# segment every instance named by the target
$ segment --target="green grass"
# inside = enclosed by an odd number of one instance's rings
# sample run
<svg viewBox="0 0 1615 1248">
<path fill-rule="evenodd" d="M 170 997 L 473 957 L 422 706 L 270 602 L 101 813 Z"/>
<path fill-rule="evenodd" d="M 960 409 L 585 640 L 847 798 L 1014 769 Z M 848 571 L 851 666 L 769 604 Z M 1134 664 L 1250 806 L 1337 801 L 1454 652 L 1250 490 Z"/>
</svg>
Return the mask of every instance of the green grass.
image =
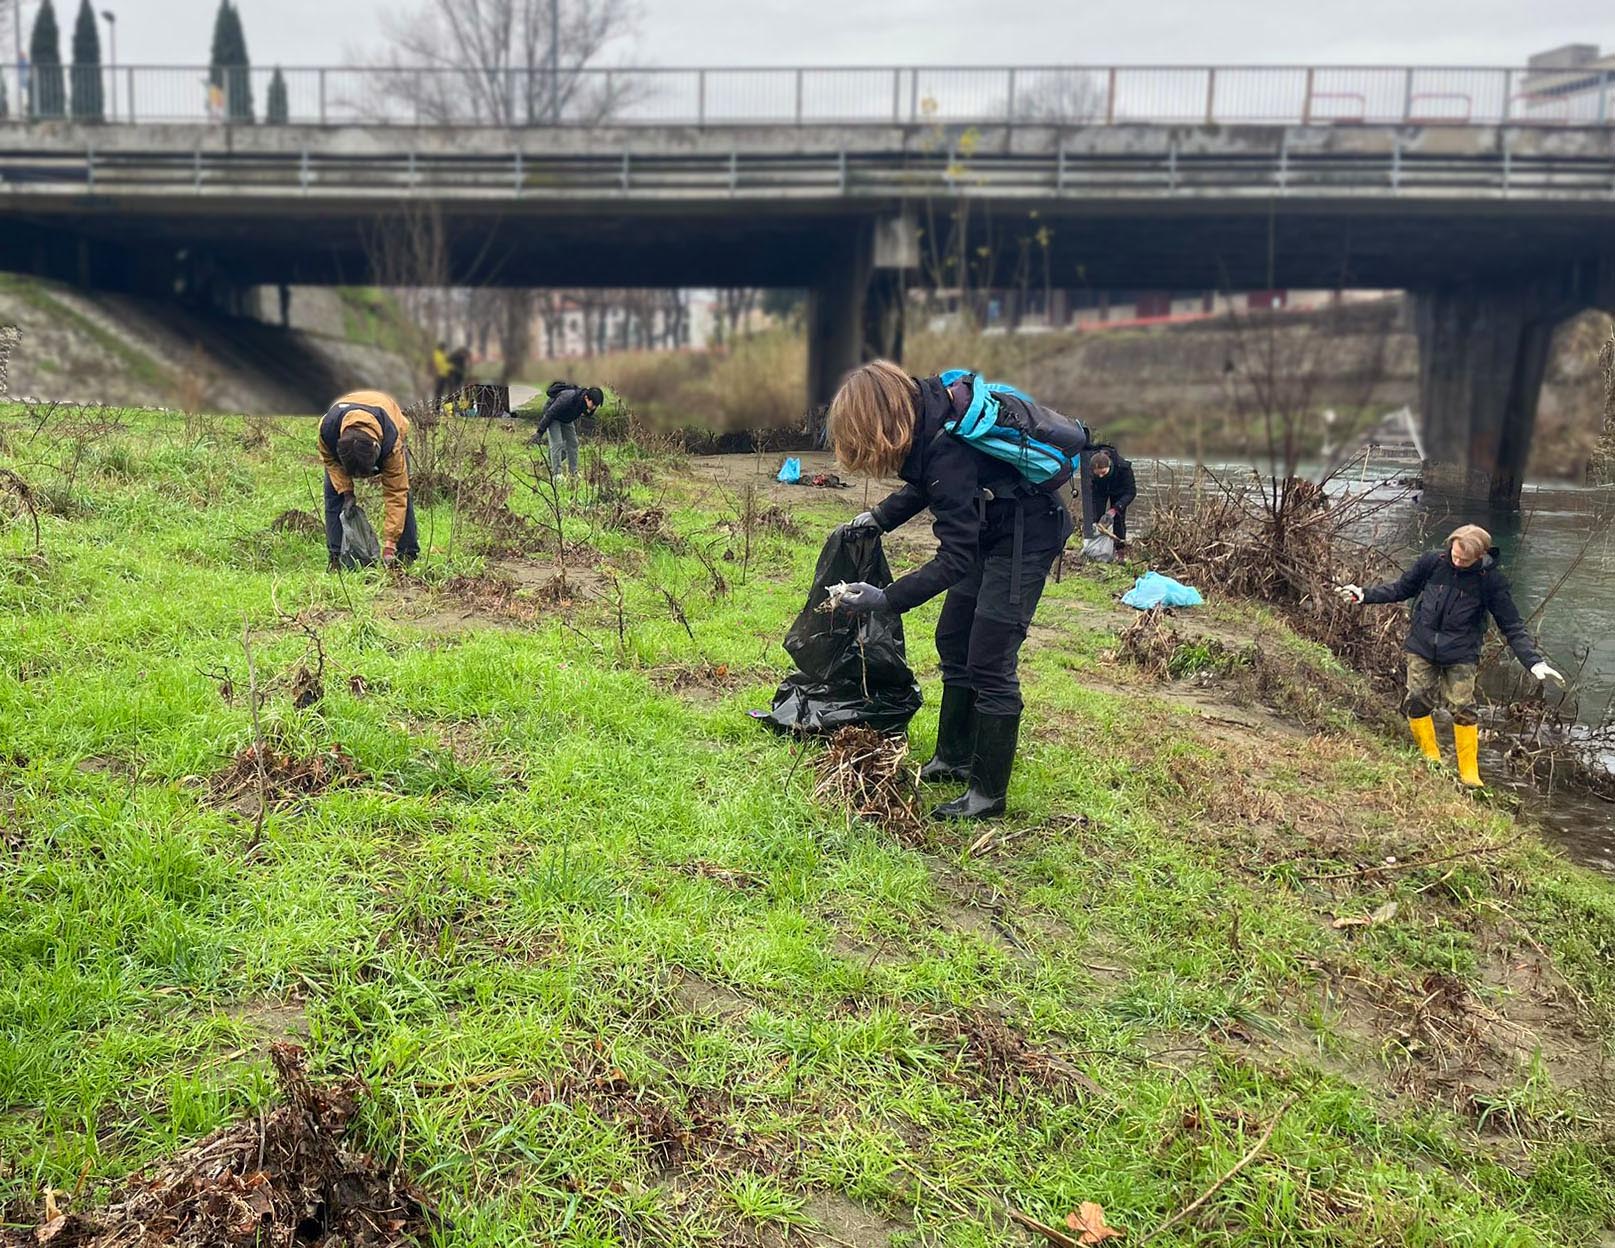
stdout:
<svg viewBox="0 0 1615 1248">
<path fill-rule="evenodd" d="M 17 412 L 1 413 L 5 465 L 63 501 L 36 553 L 26 517 L 0 533 L 0 1195 L 12 1223 L 31 1223 L 44 1187 L 106 1194 L 120 1177 L 273 1100 L 264 1046 L 289 1030 L 305 1037 L 318 1075 L 363 1075 L 365 1143 L 406 1167 L 447 1215 L 435 1241 L 455 1245 L 766 1242 L 827 1236 L 826 1198 L 912 1243 L 1025 1244 L 1005 1204 L 1052 1223 L 1090 1199 L 1135 1242 L 1213 1185 L 1282 1112 L 1268 1148 L 1161 1245 L 1592 1245 L 1615 1217 L 1609 1107 L 1592 1076 L 1615 1000 L 1615 888 L 1524 838 L 1495 853 L 1332 881 L 1313 878 L 1512 840 L 1514 820 L 1368 734 L 1220 736 L 1114 662 L 1116 569 L 1051 585 L 1023 665 L 1030 711 L 1002 842 L 969 851 L 982 829 L 937 828 L 921 849 L 812 801 L 810 766 L 747 720 L 786 668 L 779 641 L 805 595 L 820 537 L 854 499 L 804 490 L 792 506 L 808 537 L 756 533 L 748 567 L 729 501 L 681 464 L 609 449 L 614 481 L 635 480 L 627 508 L 663 508 L 665 541 L 629 537 L 586 492 L 563 493 L 576 570 L 610 568 L 623 585 L 624 636 L 606 583 L 525 623 L 473 612 L 434 586 L 485 571 L 484 530 L 443 502 L 419 516 L 428 552 L 403 590 L 378 573 L 328 577 L 319 540 L 269 527 L 286 508 L 313 512 L 319 483 L 312 421 L 275 421 L 268 448 L 245 449 L 239 427 L 129 415 L 123 432 L 31 431 Z M 312 757 L 340 744 L 363 776 L 270 809 L 256 844 L 252 817 L 212 798 L 208 782 L 254 737 L 248 683 L 260 686 L 262 729 L 281 752 Z M 1468 995 L 1462 1012 L 1433 1016 L 1437 1040 L 1454 1043 L 1465 1020 L 1488 1039 L 1532 1039 L 1466 1055 L 1402 1033 L 1414 1005 L 1447 982 Z M 323 700 L 295 710 L 289 676 L 314 657 L 295 613 L 317 631 L 325 657 Z M 905 620 L 912 660 L 935 693 L 934 602 Z M 670 693 L 670 673 L 725 666 L 713 690 Z M 1365 929 L 1331 925 L 1391 900 L 1396 917 Z M 710 547 L 730 590 L 718 595 L 692 546 Z M 994 1055 L 989 1020 L 1034 1055 Z M 913 733 L 923 755 L 936 721 L 928 704 Z M 532 490 L 515 488 L 515 509 L 542 515 Z M 1209 649 L 1184 671 L 1215 677 Z"/>
<path fill-rule="evenodd" d="M 177 384 L 174 375 L 150 356 L 139 350 L 54 296 L 46 283 L 39 279 L 11 273 L 0 273 L 0 289 L 16 294 L 59 325 L 68 325 L 117 359 L 133 380 L 161 392 L 173 392 Z M 55 371 L 47 366 L 44 371 Z"/>
</svg>

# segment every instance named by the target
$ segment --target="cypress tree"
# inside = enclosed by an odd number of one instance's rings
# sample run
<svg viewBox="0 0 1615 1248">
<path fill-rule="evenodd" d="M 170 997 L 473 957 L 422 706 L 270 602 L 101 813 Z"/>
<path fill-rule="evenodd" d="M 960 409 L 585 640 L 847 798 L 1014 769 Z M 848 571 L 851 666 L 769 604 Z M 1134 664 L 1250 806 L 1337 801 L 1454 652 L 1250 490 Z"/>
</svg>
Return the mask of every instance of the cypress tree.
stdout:
<svg viewBox="0 0 1615 1248">
<path fill-rule="evenodd" d="M 59 32 L 51 0 L 42 0 L 31 34 L 30 51 L 32 82 L 32 111 L 35 116 L 43 118 L 59 118 L 66 114 L 66 94 L 59 43 Z"/>
<path fill-rule="evenodd" d="M 89 0 L 81 0 L 73 38 L 73 57 L 71 109 L 73 118 L 83 121 L 104 121 L 104 94 L 101 67 L 97 18 Z"/>
<path fill-rule="evenodd" d="M 249 58 L 239 10 L 231 3 L 228 12 L 228 18 L 231 58 L 226 64 L 232 68 L 226 88 L 227 114 L 231 120 L 251 122 L 254 117 Z"/>
<path fill-rule="evenodd" d="M 252 121 L 254 116 L 249 61 L 241 19 L 231 0 L 221 0 L 214 24 L 209 81 L 224 90 L 227 116 L 231 121 Z"/>
<path fill-rule="evenodd" d="M 227 14 L 230 8 L 230 0 L 220 0 L 220 5 L 216 14 L 211 43 L 209 84 L 223 88 L 225 82 L 223 67 L 229 63 L 229 48 L 227 40 Z"/>
<path fill-rule="evenodd" d="M 289 105 L 287 85 L 280 67 L 276 66 L 269 86 L 266 107 L 266 118 L 269 124 L 284 125 L 289 121 Z"/>
</svg>

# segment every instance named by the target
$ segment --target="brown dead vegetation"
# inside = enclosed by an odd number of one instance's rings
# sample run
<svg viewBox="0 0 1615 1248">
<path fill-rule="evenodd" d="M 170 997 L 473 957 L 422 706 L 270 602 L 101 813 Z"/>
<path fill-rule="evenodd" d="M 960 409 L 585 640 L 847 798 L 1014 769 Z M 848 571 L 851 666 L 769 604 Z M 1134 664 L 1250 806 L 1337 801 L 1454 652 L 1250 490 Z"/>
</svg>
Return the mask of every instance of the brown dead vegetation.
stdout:
<svg viewBox="0 0 1615 1248">
<path fill-rule="evenodd" d="M 699 701 L 712 700 L 753 684 L 759 677 L 755 670 L 726 664 L 703 663 L 668 665 L 650 669 L 647 675 L 659 689 Z"/>
<path fill-rule="evenodd" d="M 1182 621 L 1164 608 L 1153 608 L 1138 615 L 1118 635 L 1118 657 L 1159 681 L 1191 678 L 1198 683 L 1224 685 L 1229 703 L 1257 702 L 1312 733 L 1339 730 L 1344 712 L 1390 731 L 1396 726 L 1395 703 L 1339 672 L 1275 645 L 1264 645 L 1260 636 L 1237 648 L 1193 625 L 1180 626 Z"/>
<path fill-rule="evenodd" d="M 245 802 L 254 810 L 262 786 L 262 795 L 268 805 L 279 805 L 322 793 L 331 788 L 364 780 L 366 774 L 340 744 L 333 743 L 325 752 L 303 756 L 278 748 L 275 741 L 249 743 L 239 751 L 229 764 L 208 780 L 207 787 L 212 801 L 219 806 L 239 806 Z M 262 771 L 260 776 L 260 749 L 262 753 Z"/>
<path fill-rule="evenodd" d="M 36 1230 L 0 1234 L 7 1248 L 34 1248 L 45 1243 L 60 1248 L 397 1248 L 426 1241 L 428 1202 L 407 1182 L 353 1147 L 349 1129 L 366 1090 L 357 1078 L 319 1087 L 308 1079 L 305 1051 L 292 1043 L 273 1044 L 270 1051 L 284 1104 L 271 1111 L 222 1129 L 160 1165 L 154 1173 L 131 1176 L 107 1208 L 84 1212 L 63 1212 L 50 1195 Z"/>
<path fill-rule="evenodd" d="M 941 1047 L 956 1054 L 949 1078 L 973 1095 L 986 1098 L 1019 1096 L 1029 1091 L 1041 1091 L 1063 1101 L 1099 1092 L 1097 1085 L 1066 1059 L 1032 1044 L 1020 1030 L 987 1010 L 967 1009 L 919 1020 L 918 1029 Z"/>
<path fill-rule="evenodd" d="M 787 1176 L 798 1170 L 793 1146 L 786 1137 L 747 1131 L 733 1121 L 736 1102 L 731 1094 L 673 1085 L 666 1089 L 654 1089 L 638 1084 L 612 1061 L 607 1042 L 597 1038 L 589 1048 L 573 1047 L 568 1068 L 555 1078 L 536 1081 L 523 1090 L 523 1100 L 529 1105 L 566 1104 L 585 1107 L 634 1141 L 643 1151 L 648 1167 L 666 1178 L 698 1169 L 705 1180 L 722 1173 L 749 1172 Z"/>
<path fill-rule="evenodd" d="M 912 842 L 923 840 L 925 826 L 920 807 L 918 769 L 909 756 L 906 738 L 885 736 L 868 727 L 846 727 L 836 732 L 813 764 L 817 780 L 813 796 L 818 800 L 845 810 L 850 815 L 870 821 L 902 840 Z"/>
<path fill-rule="evenodd" d="M 1529 1123 L 1530 1107 L 1509 1094 L 1518 1090 L 1532 1062 L 1539 1062 L 1552 1073 L 1556 1086 L 1606 1104 L 1610 1099 L 1608 1073 L 1598 1036 L 1584 1032 L 1564 994 L 1563 982 L 1540 962 L 1500 939 L 1491 945 L 1495 999 L 1482 999 L 1474 989 L 1450 973 L 1433 969 L 1417 981 L 1402 981 L 1357 968 L 1329 967 L 1332 997 L 1339 1010 L 1338 1030 L 1367 1041 L 1366 1047 L 1380 1055 L 1389 1091 L 1445 1106 L 1493 1129 L 1537 1130 L 1546 1124 Z"/>
<path fill-rule="evenodd" d="M 1332 591 L 1338 583 L 1371 583 L 1387 570 L 1379 558 L 1348 541 L 1347 532 L 1390 505 L 1386 499 L 1357 494 L 1332 499 L 1317 483 L 1294 478 L 1229 484 L 1212 477 L 1212 489 L 1173 490 L 1152 509 L 1150 533 L 1139 543 L 1153 566 L 1166 574 L 1276 607 L 1300 635 L 1329 647 L 1342 661 L 1383 689 L 1395 688 L 1400 676 L 1403 622 L 1395 612 L 1368 612 L 1342 604 Z"/>
</svg>

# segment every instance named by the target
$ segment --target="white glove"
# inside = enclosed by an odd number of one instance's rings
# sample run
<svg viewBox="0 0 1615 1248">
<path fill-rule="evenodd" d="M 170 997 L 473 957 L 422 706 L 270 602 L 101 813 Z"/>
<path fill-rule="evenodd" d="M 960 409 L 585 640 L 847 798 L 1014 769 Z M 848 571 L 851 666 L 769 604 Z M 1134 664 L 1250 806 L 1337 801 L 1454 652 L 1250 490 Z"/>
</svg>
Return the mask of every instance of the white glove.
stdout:
<svg viewBox="0 0 1615 1248">
<path fill-rule="evenodd" d="M 1342 600 L 1354 604 L 1361 604 L 1364 600 L 1364 591 L 1360 586 L 1353 584 L 1348 584 L 1335 587 L 1335 592 Z"/>
<path fill-rule="evenodd" d="M 1565 677 L 1544 660 L 1534 664 L 1530 670 L 1531 675 L 1539 681 L 1552 681 L 1561 687 L 1565 686 Z"/>
</svg>

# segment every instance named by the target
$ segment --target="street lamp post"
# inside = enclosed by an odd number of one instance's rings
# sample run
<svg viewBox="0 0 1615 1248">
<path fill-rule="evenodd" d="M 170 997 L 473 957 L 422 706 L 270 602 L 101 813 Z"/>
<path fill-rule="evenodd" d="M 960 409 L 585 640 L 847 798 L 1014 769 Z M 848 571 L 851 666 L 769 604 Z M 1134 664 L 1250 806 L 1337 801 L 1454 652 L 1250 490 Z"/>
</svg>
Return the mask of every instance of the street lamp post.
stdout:
<svg viewBox="0 0 1615 1248">
<path fill-rule="evenodd" d="M 116 121 L 118 114 L 117 97 L 116 14 L 110 10 L 103 10 L 101 15 L 108 25 L 109 51 L 109 77 L 112 121 Z"/>
</svg>

